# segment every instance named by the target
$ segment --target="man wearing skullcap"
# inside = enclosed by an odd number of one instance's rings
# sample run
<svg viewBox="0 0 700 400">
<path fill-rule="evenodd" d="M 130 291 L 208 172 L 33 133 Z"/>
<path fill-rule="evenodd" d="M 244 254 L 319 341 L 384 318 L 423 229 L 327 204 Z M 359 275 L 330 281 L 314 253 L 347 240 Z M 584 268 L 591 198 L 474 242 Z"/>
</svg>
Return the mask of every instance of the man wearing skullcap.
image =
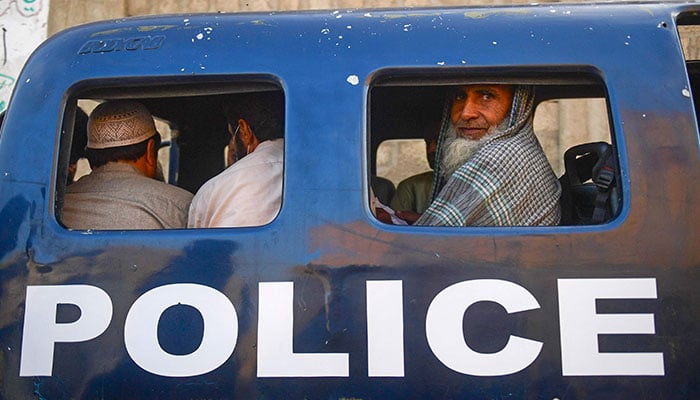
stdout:
<svg viewBox="0 0 700 400">
<path fill-rule="evenodd" d="M 140 102 L 119 100 L 102 103 L 95 108 L 88 118 L 88 139 L 85 154 L 93 171 L 68 187 L 63 208 L 62 221 L 68 228 L 76 229 L 114 230 L 129 229 L 165 229 L 186 227 L 187 211 L 193 195 L 184 189 L 155 180 L 158 165 L 157 156 L 160 139 L 151 114 Z"/>
<path fill-rule="evenodd" d="M 534 94 L 534 88 L 529 86 L 489 84 L 459 86 L 447 100 L 438 147 L 433 193 L 433 202 L 414 225 L 451 226 L 518 226 L 555 225 L 559 223 L 561 213 L 559 203 L 561 187 L 532 129 Z"/>
<path fill-rule="evenodd" d="M 193 199 L 189 212 L 188 228 L 259 226 L 271 222 L 280 211 L 282 196 L 284 153 L 283 125 L 284 119 L 284 98 L 281 92 L 271 91 L 242 95 L 224 103 L 223 108 L 230 136 L 229 147 L 229 167 L 205 183 L 197 192 Z"/>
</svg>

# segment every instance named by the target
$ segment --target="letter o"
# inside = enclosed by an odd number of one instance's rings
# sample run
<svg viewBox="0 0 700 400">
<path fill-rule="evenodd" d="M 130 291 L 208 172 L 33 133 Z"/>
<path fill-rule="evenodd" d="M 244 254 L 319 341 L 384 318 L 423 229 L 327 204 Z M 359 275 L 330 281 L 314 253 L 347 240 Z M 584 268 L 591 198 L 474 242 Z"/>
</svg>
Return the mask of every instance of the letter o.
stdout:
<svg viewBox="0 0 700 400">
<path fill-rule="evenodd" d="M 124 339 L 127 351 L 135 363 L 145 370 L 154 374 L 169 377 L 185 377 L 205 374 L 217 368 L 225 362 L 234 351 L 238 333 L 238 322 L 235 308 L 224 294 L 212 288 L 203 285 L 182 283 L 157 287 L 145 293 L 135 301 L 127 314 L 124 331 Z M 200 346 L 194 352 L 184 355 L 175 355 L 165 352 L 159 344 L 157 331 L 160 317 L 164 311 L 170 307 L 179 304 L 190 305 L 199 311 L 204 321 L 204 329 Z"/>
</svg>

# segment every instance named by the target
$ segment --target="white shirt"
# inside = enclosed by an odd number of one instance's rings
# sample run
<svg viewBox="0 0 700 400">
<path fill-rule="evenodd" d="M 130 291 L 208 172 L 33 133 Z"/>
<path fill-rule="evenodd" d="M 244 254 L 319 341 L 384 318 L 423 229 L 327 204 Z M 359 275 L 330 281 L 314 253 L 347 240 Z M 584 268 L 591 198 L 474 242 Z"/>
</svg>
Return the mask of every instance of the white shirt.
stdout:
<svg viewBox="0 0 700 400">
<path fill-rule="evenodd" d="M 189 211 L 188 228 L 259 226 L 267 224 L 275 218 L 281 207 L 284 155 L 284 143 L 283 138 L 261 142 L 253 152 L 247 155 L 204 184 L 194 196 Z"/>
</svg>

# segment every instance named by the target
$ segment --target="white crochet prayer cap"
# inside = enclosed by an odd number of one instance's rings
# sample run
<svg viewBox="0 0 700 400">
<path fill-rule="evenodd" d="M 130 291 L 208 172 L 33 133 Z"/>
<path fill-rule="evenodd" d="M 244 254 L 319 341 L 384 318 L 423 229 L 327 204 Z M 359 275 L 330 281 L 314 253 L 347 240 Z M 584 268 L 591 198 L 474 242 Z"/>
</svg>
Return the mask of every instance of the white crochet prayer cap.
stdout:
<svg viewBox="0 0 700 400">
<path fill-rule="evenodd" d="M 145 106 L 135 101 L 120 101 L 105 102 L 97 106 L 90 115 L 88 123 L 88 139 L 87 148 L 102 149 L 124 146 L 139 143 L 148 139 L 157 133 L 152 116 Z"/>
</svg>

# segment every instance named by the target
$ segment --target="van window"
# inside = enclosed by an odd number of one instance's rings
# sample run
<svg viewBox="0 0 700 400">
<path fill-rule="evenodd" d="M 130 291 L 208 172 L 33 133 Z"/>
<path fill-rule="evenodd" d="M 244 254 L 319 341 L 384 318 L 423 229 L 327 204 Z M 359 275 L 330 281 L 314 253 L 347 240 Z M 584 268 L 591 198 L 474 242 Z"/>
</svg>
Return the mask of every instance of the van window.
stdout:
<svg viewBox="0 0 700 400">
<path fill-rule="evenodd" d="M 284 93 L 276 82 L 257 79 L 243 80 L 238 77 L 229 81 L 201 82 L 149 85 L 142 82 L 129 82 L 118 86 L 81 88 L 69 97 L 63 124 L 56 190 L 56 214 L 59 221 L 68 229 L 88 230 L 188 228 L 188 213 L 193 196 L 215 177 L 226 184 L 219 184 L 217 188 L 199 197 L 198 210 L 207 220 L 193 227 L 221 227 L 260 226 L 272 221 L 280 210 L 282 191 L 284 116 Z M 235 201 L 240 209 L 222 210 L 221 196 L 251 197 L 250 191 L 240 190 L 234 194 L 217 191 L 219 187 L 235 186 L 227 183 L 240 178 L 217 177 L 225 170 L 233 169 L 236 164 L 250 163 L 254 152 L 259 159 L 269 146 L 277 153 L 279 166 L 269 198 L 255 199 L 256 206 L 267 205 L 264 215 L 254 219 L 249 216 L 238 220 L 233 217 L 217 225 L 218 215 L 251 215 L 243 200 Z M 123 144 L 113 137 L 139 129 L 149 132 L 154 126 L 158 140 L 153 139 L 156 163 L 149 164 L 146 151 L 138 151 L 122 159 Z M 94 118 L 90 124 L 93 137 L 111 137 L 103 144 L 88 144 L 88 117 Z M 147 118 L 139 111 L 141 106 L 148 112 Z"/>
<path fill-rule="evenodd" d="M 543 159 L 550 169 L 548 181 L 557 180 L 562 188 L 562 194 L 558 195 L 562 216 L 556 224 L 567 225 L 600 224 L 611 220 L 619 213 L 620 191 L 615 179 L 605 209 L 594 219 L 597 174 L 608 157 L 614 175 L 620 176 L 614 146 L 605 87 L 595 76 L 585 77 L 571 75 L 532 77 L 520 78 L 511 75 L 500 77 L 487 76 L 478 71 L 472 76 L 458 74 L 430 81 L 425 78 L 379 78 L 370 91 L 369 186 L 372 190 L 374 205 L 373 213 L 382 222 L 402 225 L 399 217 L 411 212 L 414 219 L 426 212 L 429 207 L 445 200 L 440 194 L 451 174 L 442 173 L 437 189 L 434 182 L 435 174 L 427 161 L 429 138 L 443 128 L 436 166 L 445 165 L 444 143 L 450 134 L 447 128 L 452 122 L 454 101 L 450 97 L 456 88 L 487 86 L 493 85 L 510 87 L 527 86 L 534 89 L 533 112 L 533 132 L 544 153 Z M 455 195 L 446 207 L 458 214 L 454 221 L 445 222 L 445 226 L 493 226 L 477 213 L 498 213 L 488 208 L 494 205 L 479 205 L 478 201 L 468 201 Z M 473 170 L 464 185 L 451 185 L 451 189 L 470 197 L 482 194 L 469 194 L 466 188 L 475 186 L 468 179 L 490 179 Z M 502 226 L 553 225 L 525 219 L 509 219 L 507 214 L 505 219 L 492 224 Z M 386 192 L 379 183 L 394 190 L 391 199 L 386 199 Z M 476 125 L 487 121 L 488 116 L 473 116 Z M 543 195 L 536 188 L 533 202 L 542 201 Z M 571 160 L 568 172 L 564 153 L 573 148 L 569 153 Z M 531 168 L 530 159 L 523 159 L 521 169 Z M 485 203 L 499 196 L 491 193 Z M 406 225 L 411 225 L 415 222 L 409 219 Z M 468 157 L 457 164 L 462 166 Z M 430 225 L 441 226 L 433 221 Z"/>
</svg>

